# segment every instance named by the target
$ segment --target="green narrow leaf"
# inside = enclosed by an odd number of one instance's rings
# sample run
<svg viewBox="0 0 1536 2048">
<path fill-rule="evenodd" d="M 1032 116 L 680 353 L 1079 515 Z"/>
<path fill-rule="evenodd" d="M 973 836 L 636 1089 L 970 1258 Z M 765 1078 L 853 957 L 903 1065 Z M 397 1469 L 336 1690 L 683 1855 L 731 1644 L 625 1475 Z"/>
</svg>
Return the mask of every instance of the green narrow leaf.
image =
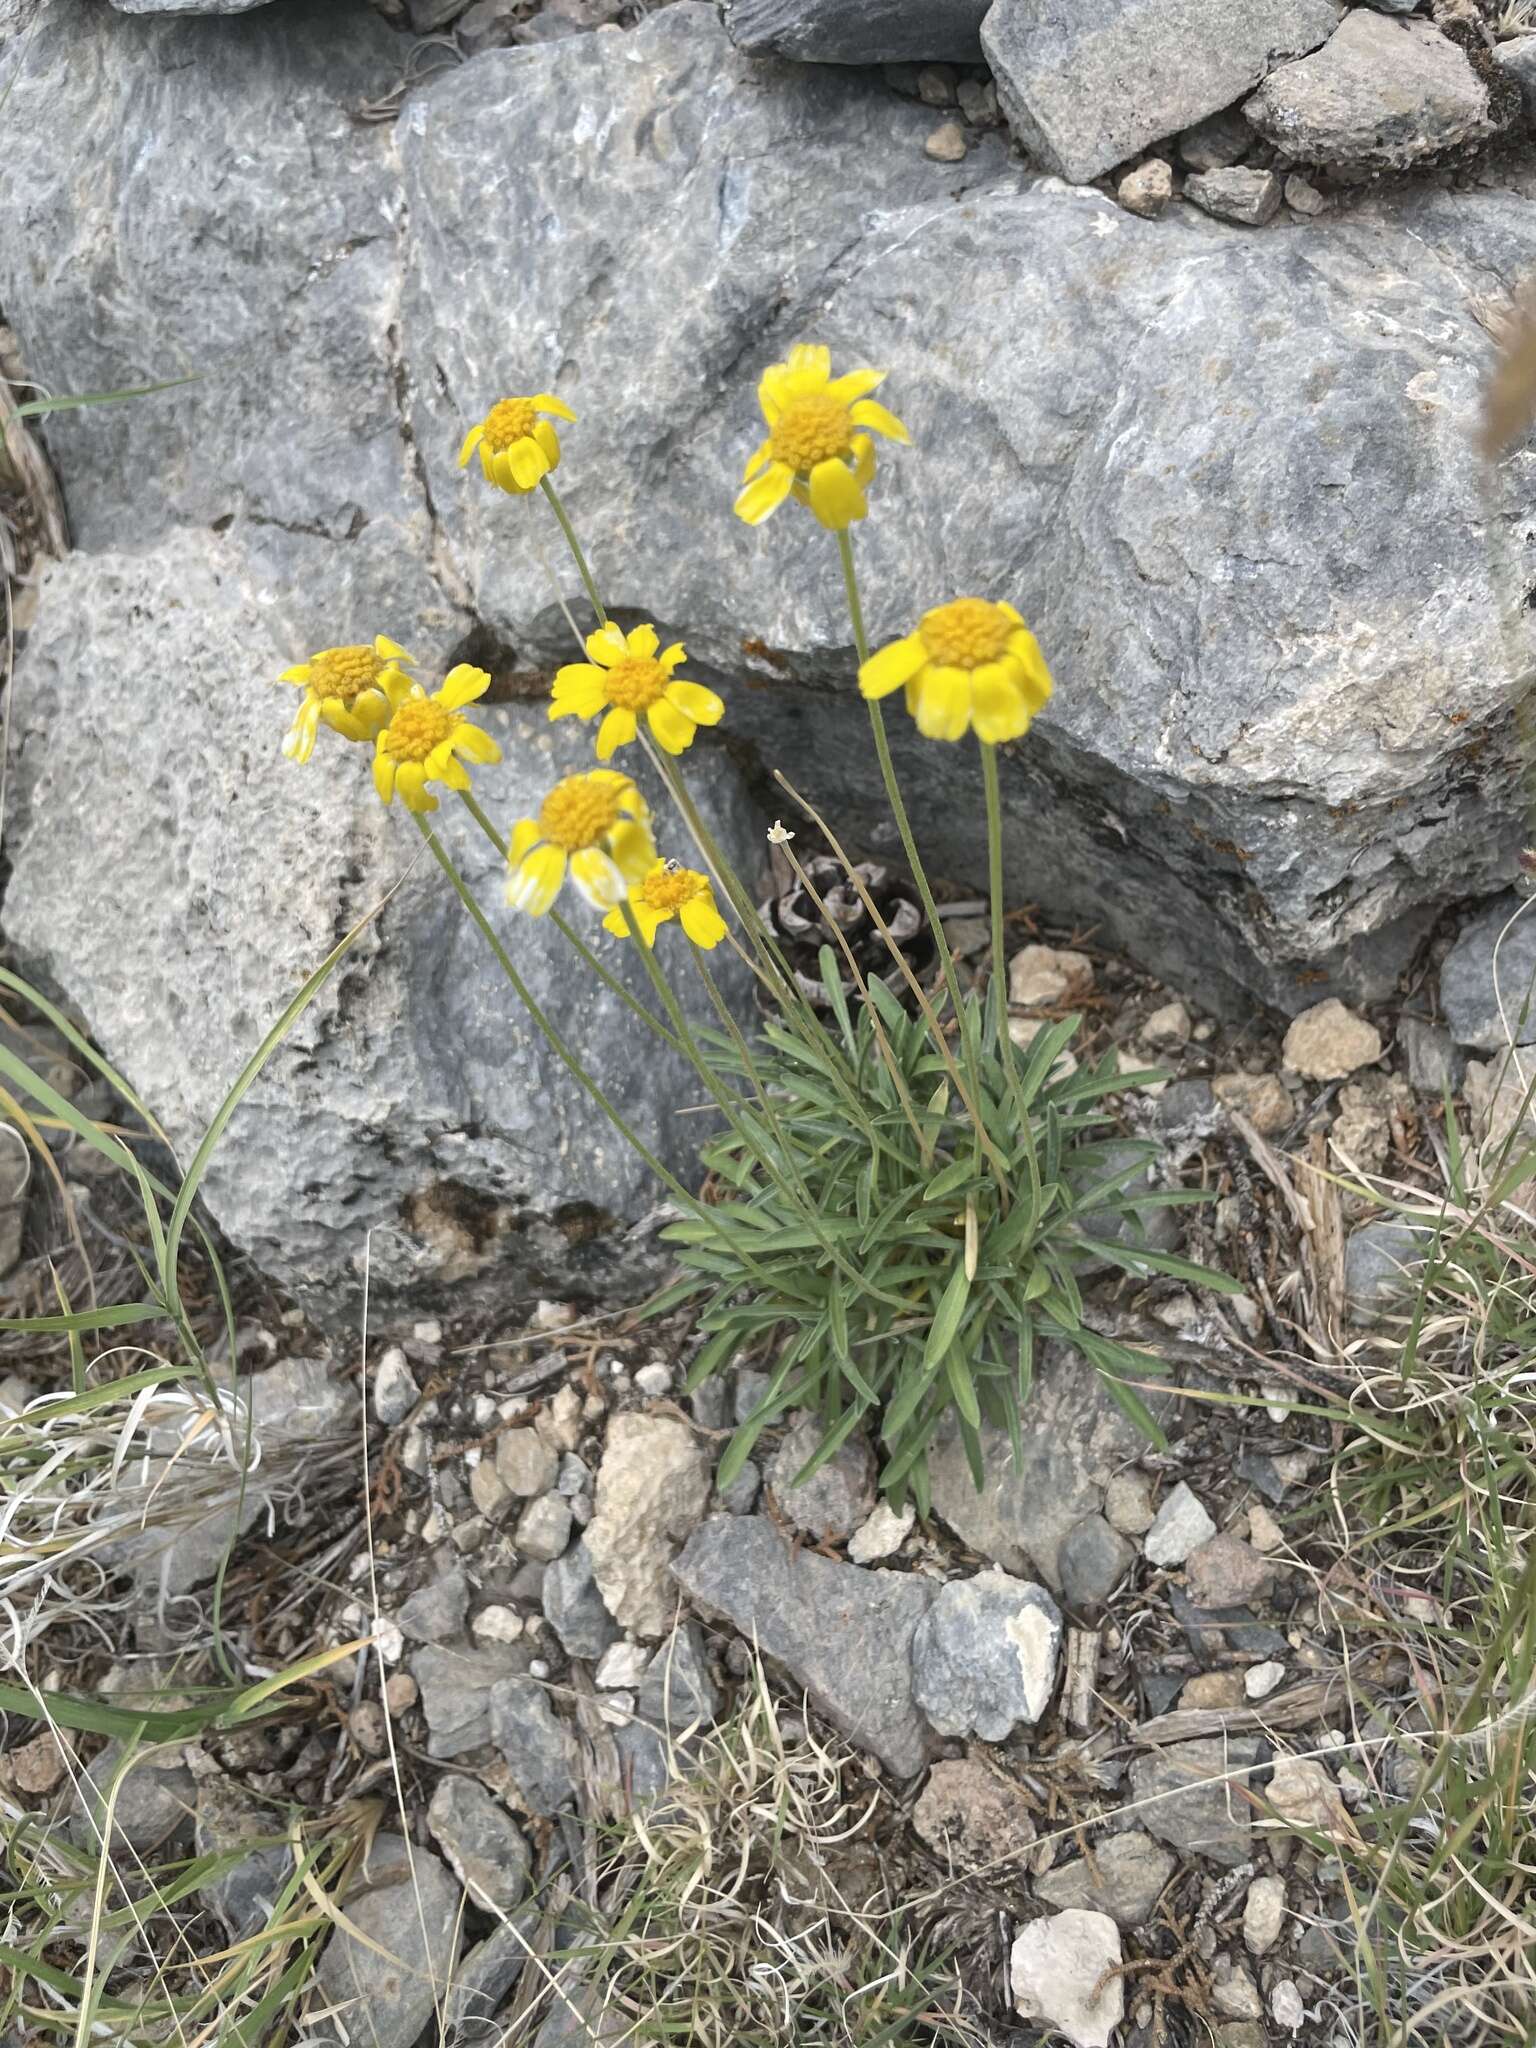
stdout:
<svg viewBox="0 0 1536 2048">
<path fill-rule="evenodd" d="M 966 1312 L 972 1284 L 959 1260 L 941 1297 L 930 1327 L 922 1358 L 922 1369 L 925 1373 L 938 1366 L 954 1339 Z"/>
</svg>

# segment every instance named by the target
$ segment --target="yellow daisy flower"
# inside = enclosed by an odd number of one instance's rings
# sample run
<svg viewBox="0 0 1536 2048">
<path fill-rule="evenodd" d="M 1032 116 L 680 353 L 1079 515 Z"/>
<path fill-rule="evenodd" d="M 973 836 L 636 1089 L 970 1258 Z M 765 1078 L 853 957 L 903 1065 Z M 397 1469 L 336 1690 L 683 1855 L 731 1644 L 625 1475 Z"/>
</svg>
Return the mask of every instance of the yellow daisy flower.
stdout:
<svg viewBox="0 0 1536 2048">
<path fill-rule="evenodd" d="M 959 741 L 973 725 L 979 739 L 992 745 L 1021 736 L 1052 693 L 1052 680 L 1035 637 L 1012 605 L 963 597 L 924 613 L 917 631 L 879 650 L 859 669 L 859 689 L 866 699 L 880 698 L 905 685 L 907 707 L 925 738 Z"/>
<path fill-rule="evenodd" d="M 397 792 L 408 809 L 421 815 L 438 809 L 438 800 L 427 785 L 434 783 L 466 792 L 472 785 L 459 756 L 482 766 L 499 762 L 502 750 L 492 737 L 460 715 L 461 708 L 482 696 L 492 680 L 487 672 L 462 663 L 449 671 L 440 690 L 429 696 L 417 683 L 397 706 L 388 724 L 378 733 L 373 767 L 375 786 L 386 805 Z"/>
<path fill-rule="evenodd" d="M 705 874 L 685 868 L 675 860 L 659 860 L 628 893 L 628 904 L 645 945 L 652 945 L 660 925 L 677 917 L 687 938 L 705 950 L 713 949 L 727 935 L 727 928 L 714 903 L 711 882 Z M 605 929 L 619 936 L 628 936 L 630 929 L 622 909 L 615 906 L 602 921 Z"/>
<path fill-rule="evenodd" d="M 651 624 L 640 624 L 627 635 L 612 621 L 588 635 L 585 645 L 591 663 L 565 665 L 556 674 L 548 716 L 552 721 L 571 714 L 587 721 L 608 707 L 596 737 L 597 758 L 607 762 L 618 748 L 635 740 L 642 711 L 656 741 L 670 754 L 679 755 L 691 745 L 699 725 L 717 725 L 726 707 L 717 693 L 672 673 L 685 657 L 684 645 L 677 642 L 658 655 L 659 635 Z"/>
<path fill-rule="evenodd" d="M 863 368 L 832 379 L 830 352 L 825 346 L 801 344 L 792 349 L 787 362 L 770 366 L 759 381 L 759 400 L 770 431 L 745 467 L 746 486 L 735 502 L 735 513 L 750 525 L 762 522 L 790 495 L 809 506 L 823 527 L 839 532 L 867 515 L 866 489 L 877 467 L 869 429 L 903 444 L 911 439 L 903 423 L 868 395 L 882 383 L 887 373 Z"/>
<path fill-rule="evenodd" d="M 324 649 L 282 673 L 281 680 L 300 686 L 305 693 L 282 748 L 284 756 L 302 763 L 311 757 L 321 722 L 353 741 L 371 741 L 411 687 L 410 679 L 403 671 L 412 660 L 399 645 L 381 634 L 371 643 Z"/>
<path fill-rule="evenodd" d="M 499 400 L 480 423 L 470 429 L 460 449 L 459 464 L 463 467 L 477 448 L 486 479 L 513 496 L 532 491 L 544 476 L 559 466 L 560 448 L 555 429 L 537 415 L 544 413 L 574 424 L 576 416 L 562 400 L 545 392 L 529 397 L 510 397 Z"/>
<path fill-rule="evenodd" d="M 620 903 L 629 885 L 639 883 L 656 859 L 648 807 L 632 780 L 615 770 L 597 769 L 562 779 L 544 800 L 537 819 L 526 818 L 516 823 L 509 841 L 507 903 L 538 917 L 548 912 L 557 897 L 568 867 L 576 888 L 593 907 L 606 912 Z"/>
</svg>

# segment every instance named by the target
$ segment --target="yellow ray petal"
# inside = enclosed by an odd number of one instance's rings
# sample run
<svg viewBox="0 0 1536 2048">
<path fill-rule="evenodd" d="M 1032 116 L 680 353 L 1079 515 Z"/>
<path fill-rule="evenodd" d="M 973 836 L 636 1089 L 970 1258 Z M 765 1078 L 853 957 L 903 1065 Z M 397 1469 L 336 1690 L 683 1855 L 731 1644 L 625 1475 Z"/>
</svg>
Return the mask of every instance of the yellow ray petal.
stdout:
<svg viewBox="0 0 1536 2048">
<path fill-rule="evenodd" d="M 726 937 L 727 926 L 709 897 L 702 896 L 682 905 L 678 918 L 686 935 L 695 945 L 707 950 L 712 949 Z"/>
<path fill-rule="evenodd" d="M 817 464 L 810 472 L 809 492 L 812 511 L 823 526 L 832 531 L 841 531 L 867 515 L 867 503 L 863 490 L 853 474 L 841 460 L 834 458 Z"/>
<path fill-rule="evenodd" d="M 536 820 L 524 817 L 515 823 L 509 839 L 508 857 L 510 866 L 516 867 L 540 839 L 540 828 Z"/>
<path fill-rule="evenodd" d="M 634 711 L 620 707 L 614 707 L 608 711 L 599 728 L 595 745 L 596 757 L 603 762 L 609 760 L 617 749 L 632 742 L 637 734 L 637 720 Z"/>
<path fill-rule="evenodd" d="M 736 515 L 752 526 L 760 523 L 776 510 L 790 490 L 795 476 L 786 464 L 773 462 L 763 475 L 747 485 L 736 499 L 734 508 Z"/>
<path fill-rule="evenodd" d="M 555 676 L 549 714 L 551 718 L 574 714 L 584 720 L 596 716 L 607 701 L 603 669 L 588 663 L 573 664 L 560 668 Z"/>
<path fill-rule="evenodd" d="M 1009 660 L 986 664 L 972 672 L 971 681 L 971 708 L 974 727 L 979 740 L 994 746 L 1019 737 L 1028 729 L 1032 712 L 1019 686 L 1017 665 Z"/>
<path fill-rule="evenodd" d="M 606 910 L 618 904 L 624 896 L 624 878 L 615 860 L 600 848 L 584 848 L 571 856 L 570 869 L 573 882 L 586 901 L 596 909 Z"/>
<path fill-rule="evenodd" d="M 695 722 L 665 697 L 648 707 L 646 716 L 652 735 L 663 749 L 674 756 L 682 754 L 692 743 L 696 730 Z"/>
<path fill-rule="evenodd" d="M 558 895 L 566 871 L 566 855 L 560 847 L 547 842 L 531 848 L 510 875 L 506 892 L 508 905 L 534 916 L 541 916 L 547 913 Z"/>
<path fill-rule="evenodd" d="M 722 720 L 725 709 L 724 702 L 716 693 L 699 684 L 683 679 L 668 684 L 664 692 L 665 700 L 696 725 L 714 726 Z"/>
<path fill-rule="evenodd" d="M 660 644 L 659 637 L 653 625 L 642 622 L 627 635 L 627 649 L 630 656 L 642 659 L 649 659 L 655 655 Z"/>
<path fill-rule="evenodd" d="M 611 669 L 627 656 L 627 644 L 622 630 L 611 622 L 588 634 L 585 645 L 590 660 L 602 669 Z"/>
<path fill-rule="evenodd" d="M 457 710 L 481 697 L 490 688 L 491 678 L 488 672 L 468 664 L 458 664 L 448 673 L 438 694 L 441 702 L 450 710 Z"/>
<path fill-rule="evenodd" d="M 461 467 L 467 464 L 470 456 L 481 444 L 484 436 L 484 426 L 483 423 L 472 426 L 462 443 L 457 462 Z"/>
<path fill-rule="evenodd" d="M 902 444 L 910 444 L 910 434 L 904 424 L 882 404 L 872 399 L 862 399 L 850 407 L 850 417 L 855 425 L 870 429 Z"/>
<path fill-rule="evenodd" d="M 861 694 L 867 699 L 881 698 L 899 688 L 917 674 L 928 658 L 925 646 L 919 634 L 913 633 L 878 650 L 859 670 L 858 681 Z"/>
<path fill-rule="evenodd" d="M 934 740 L 955 741 L 964 736 L 970 722 L 970 678 L 965 670 L 930 663 L 917 678 L 916 724 L 923 736 Z"/>
<path fill-rule="evenodd" d="M 578 417 L 565 402 L 553 394 L 541 393 L 535 395 L 531 401 L 536 409 L 574 424 Z"/>
</svg>

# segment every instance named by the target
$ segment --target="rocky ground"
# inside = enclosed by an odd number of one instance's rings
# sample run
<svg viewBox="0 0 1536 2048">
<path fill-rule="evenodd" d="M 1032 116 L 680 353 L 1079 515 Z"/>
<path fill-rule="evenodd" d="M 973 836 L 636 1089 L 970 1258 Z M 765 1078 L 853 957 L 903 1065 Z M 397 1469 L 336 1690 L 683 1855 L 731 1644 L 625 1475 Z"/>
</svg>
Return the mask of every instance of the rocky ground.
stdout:
<svg viewBox="0 0 1536 2048">
<path fill-rule="evenodd" d="M 772 1434 L 724 1493 L 713 1480 L 726 1441 L 765 1383 L 752 1358 L 687 1393 L 688 1325 L 545 1300 L 526 1327 L 421 1321 L 371 1332 L 367 1357 L 253 1294 L 240 1330 L 263 1458 L 239 1515 L 248 1531 L 226 1588 L 252 1672 L 361 1637 L 306 1705 L 258 1734 L 212 1737 L 130 1775 L 114 1814 L 127 1852 L 151 1859 L 236 1845 L 287 1804 L 315 1817 L 376 1798 L 415 1844 L 414 1874 L 396 1836 L 375 1845 L 365 1923 L 397 1957 L 400 1921 L 421 1914 L 425 1956 L 501 2014 L 495 2040 L 578 2039 L 526 1951 L 594 2016 L 610 1976 L 560 1925 L 580 1903 L 572 1844 L 651 1811 L 752 1700 L 761 1657 L 783 1726 L 832 1746 L 862 1814 L 847 1906 L 944 1935 L 958 2039 L 1105 2043 L 1351 2041 L 1354 1942 L 1343 1852 L 1410 1762 L 1390 1738 L 1412 1697 L 1416 1640 L 1436 1624 L 1436 1594 L 1412 1578 L 1359 1577 L 1322 1512 L 1355 1376 L 1413 1287 L 1414 1230 L 1375 1213 L 1369 1181 L 1436 1190 L 1446 1088 L 1487 1103 L 1478 1059 L 1493 1035 L 1492 913 L 1434 947 L 1416 993 L 1367 1017 L 1329 1000 L 1278 1030 L 1226 1027 L 1073 933 L 1022 944 L 1009 970 L 1018 1036 L 1071 1003 L 1087 1016 L 1085 1044 L 1168 1076 L 1122 1098 L 1123 1128 L 1155 1141 L 1154 1180 L 1207 1190 L 1183 1234 L 1192 1254 L 1242 1278 L 1245 1293 L 1218 1306 L 1175 1283 L 1101 1282 L 1090 1319 L 1145 1346 L 1164 1450 L 1139 1437 L 1083 1359 L 1061 1348 L 1041 1362 L 1017 1469 L 1004 1439 L 991 1440 L 979 1495 L 955 1443 L 935 1453 L 930 1517 L 878 1502 L 872 1448 L 856 1438 L 808 1484 L 795 1481 L 816 1437 L 807 1423 Z M 131 1536 L 111 1558 L 135 1589 L 103 1642 L 56 1637 L 73 1681 L 121 1699 L 191 1683 L 207 1650 L 207 1584 L 230 1528 L 216 1515 Z M 411 2048 L 431 2012 L 431 1993 L 373 1950 L 335 1936 L 319 1990 L 363 1997 L 378 2048 Z M 200 1894 L 234 1935 L 290 1867 L 268 1846 Z M 76 1802 L 57 1759 L 31 1743 L 4 1759 L 5 1785 L 23 1811 L 68 1813 Z M 50 1204 L 44 1188 L 9 1213 L 18 1306 L 44 1271 Z M 36 1338 L 2 1394 L 14 1409 L 48 1379 Z M 76 1087 L 67 1047 L 42 1026 L 17 1041 Z M 956 944 L 981 965 L 983 931 L 961 914 Z M 88 1250 L 112 1241 L 105 1217 L 82 1204 Z M 98 1786 L 117 1751 L 90 1762 Z"/>
<path fill-rule="evenodd" d="M 1517 919 L 1530 521 L 1468 454 L 1479 390 L 1535 250 L 1536 13 L 1518 0 L 1080 0 L 878 0 L 399 0 L 206 6 L 244 21 L 122 22 L 156 0 L 0 0 L 2 393 L 192 378 L 179 393 L 25 427 L 1 398 L 0 551 L 8 602 L 5 964 L 48 981 L 188 1155 L 267 1021 L 388 880 L 392 906 L 240 1110 L 203 1192 L 238 1310 L 230 1351 L 210 1259 L 189 1247 L 183 1291 L 227 1402 L 162 1396 L 87 1445 L 77 1499 L 29 1523 L 52 1444 L 30 1403 L 143 1362 L 108 1328 L 77 1356 L 55 1327 L 0 1333 L 13 1660 L 34 1686 L 158 1711 L 319 1658 L 275 1720 L 156 1741 L 14 1711 L 0 1759 L 9 1852 L 6 2048 L 83 2031 L 97 1839 L 159 1887 L 107 1923 L 110 1998 L 314 1909 L 319 1959 L 275 2022 L 313 2045 L 620 2040 L 1367 2048 L 1386 2007 L 1436 2038 L 1519 2040 L 1529 2008 L 1456 1973 L 1494 1954 L 1419 1899 L 1382 1921 L 1393 1817 L 1413 1808 L 1488 1573 L 1440 1544 L 1445 1501 L 1479 1496 L 1478 1442 L 1524 1442 L 1517 1405 L 1476 1436 L 1477 1387 L 1530 1337 L 1492 1340 L 1493 1299 L 1528 1297 L 1529 1187 L 1502 1164 L 1522 1144 L 1536 926 Z M 623 610 L 671 620 L 731 702 L 732 747 L 711 759 L 713 824 L 750 869 L 768 768 L 786 762 L 881 859 L 894 840 L 851 707 L 834 559 L 797 534 L 772 559 L 733 530 L 699 563 L 696 506 L 728 505 L 759 361 L 810 328 L 889 364 L 925 460 L 859 539 L 881 625 L 929 584 L 1011 577 L 1059 675 L 1053 710 L 1005 765 L 1015 1034 L 1080 1010 L 1078 1051 L 1163 1071 L 1116 1103 L 1153 1182 L 1207 1198 L 1160 1214 L 1167 1245 L 1241 1283 L 1233 1298 L 1100 1275 L 1092 1325 L 1146 1350 L 1154 1446 L 1064 1347 L 1039 1361 L 1021 1459 L 992 1439 L 979 1492 L 954 1441 L 935 1452 L 931 1514 L 881 1503 L 868 1442 L 798 1485 L 814 1426 L 793 1420 L 722 1490 L 720 1456 L 764 1384 L 768 1349 L 690 1389 L 695 1333 L 638 1311 L 663 1268 L 649 1186 L 613 1151 L 404 858 L 372 798 L 283 772 L 267 680 L 346 617 L 492 668 L 510 811 L 558 765 L 539 706 L 561 629 L 544 564 L 452 469 L 464 411 L 502 377 L 505 333 L 594 420 L 561 474 Z M 0 1278 L 13 1317 L 131 1297 L 146 1242 L 131 1201 L 61 1116 L 29 1125 L 6 1099 Z M 693 1136 L 689 1082 L 636 1063 L 611 1012 L 531 938 L 525 971 L 557 1015 L 578 1015 L 639 1124 L 680 1162 Z M 972 792 L 935 750 L 907 755 L 964 972 L 989 972 Z M 0 1041 L 90 1121 L 139 1130 L 138 1113 L 8 981 Z M 1375 1533 L 1361 1461 L 1417 1470 L 1404 1358 L 1422 1342 L 1455 1363 L 1417 1494 Z M 1421 1330 L 1412 1276 L 1446 1207 L 1501 1236 L 1495 1285 L 1469 1256 Z M 1477 1880 L 1519 1927 L 1530 1839 Z M 1527 1767 L 1492 1773 L 1511 1812 L 1533 1811 Z M 62 130 L 97 170 L 57 176 Z"/>
</svg>

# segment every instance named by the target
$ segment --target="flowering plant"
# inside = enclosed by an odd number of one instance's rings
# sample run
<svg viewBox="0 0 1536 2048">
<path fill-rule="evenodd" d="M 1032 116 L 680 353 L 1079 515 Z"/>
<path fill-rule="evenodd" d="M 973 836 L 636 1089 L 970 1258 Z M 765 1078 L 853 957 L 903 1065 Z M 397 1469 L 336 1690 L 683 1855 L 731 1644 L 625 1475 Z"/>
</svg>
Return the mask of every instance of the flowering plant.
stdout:
<svg viewBox="0 0 1536 2048">
<path fill-rule="evenodd" d="M 926 1449 L 942 1424 L 958 1428 L 980 1486 L 984 1425 L 1017 1432 L 1041 1339 L 1070 1341 L 1150 1435 L 1157 1428 L 1135 1388 L 1152 1361 L 1095 1331 L 1085 1318 L 1079 1281 L 1088 1270 L 1166 1271 L 1215 1288 L 1233 1284 L 1146 1245 L 1141 1213 L 1185 1195 L 1146 1188 L 1143 1150 L 1109 1137 L 1110 1099 L 1140 1079 L 1062 1059 L 1080 1021 L 1070 1016 L 1016 1044 L 1006 992 L 998 748 L 1021 741 L 1054 687 L 1037 639 L 1007 600 L 962 594 L 925 609 L 907 634 L 874 652 L 868 645 L 851 538 L 878 474 L 874 438 L 910 446 L 904 424 L 872 395 L 886 373 L 859 367 L 834 376 L 827 348 L 806 343 L 763 372 L 758 393 L 769 434 L 749 459 L 735 512 L 754 527 L 791 500 L 835 536 L 873 747 L 939 964 L 932 987 L 920 979 L 828 823 L 778 778 L 823 836 L 889 951 L 907 1000 L 862 969 L 782 825 L 769 834 L 826 927 L 819 961 L 826 1008 L 808 994 L 705 825 L 683 766 L 699 732 L 727 717 L 722 697 L 681 673 L 687 651 L 643 622 L 625 633 L 611 619 L 551 476 L 563 454 L 551 419 L 576 420 L 554 394 L 499 399 L 464 439 L 461 464 L 477 451 L 486 482 L 516 499 L 542 492 L 563 534 L 595 617 L 575 660 L 556 673 L 547 716 L 595 723 L 595 767 L 564 778 L 504 836 L 475 795 L 470 772 L 497 764 L 497 743 L 464 715 L 490 678 L 461 664 L 432 693 L 406 674 L 410 658 L 390 639 L 326 651 L 286 674 L 307 692 L 285 751 L 307 761 L 321 727 L 373 746 L 375 786 L 386 804 L 398 795 L 522 1001 L 567 1067 L 671 1191 L 682 1214 L 668 1231 L 684 1273 L 651 1307 L 694 1306 L 700 1335 L 690 1386 L 744 1352 L 770 1357 L 769 1388 L 732 1443 L 719 1475 L 728 1484 L 762 1428 L 792 1406 L 817 1410 L 825 1432 L 807 1474 L 860 1426 L 879 1435 L 886 1492 L 928 1505 Z M 667 1052 L 691 1063 L 720 1119 L 702 1150 L 708 1200 L 655 1158 L 526 989 L 509 948 L 467 886 L 431 816 L 448 790 L 506 860 L 506 903 L 552 924 Z M 978 743 L 990 854 L 991 970 L 984 988 L 961 985 L 892 761 L 882 704 L 897 691 L 925 740 Z M 567 879 L 612 936 L 635 945 L 653 1001 L 637 1000 L 556 906 Z M 767 996 L 772 1021 L 750 1039 L 719 992 L 706 958 L 723 944 L 742 958 Z M 680 859 L 632 777 L 606 764 L 634 745 L 650 760 L 688 847 Z M 681 948 L 704 983 L 720 1029 L 695 1030 L 676 995 L 668 968 Z"/>
</svg>

